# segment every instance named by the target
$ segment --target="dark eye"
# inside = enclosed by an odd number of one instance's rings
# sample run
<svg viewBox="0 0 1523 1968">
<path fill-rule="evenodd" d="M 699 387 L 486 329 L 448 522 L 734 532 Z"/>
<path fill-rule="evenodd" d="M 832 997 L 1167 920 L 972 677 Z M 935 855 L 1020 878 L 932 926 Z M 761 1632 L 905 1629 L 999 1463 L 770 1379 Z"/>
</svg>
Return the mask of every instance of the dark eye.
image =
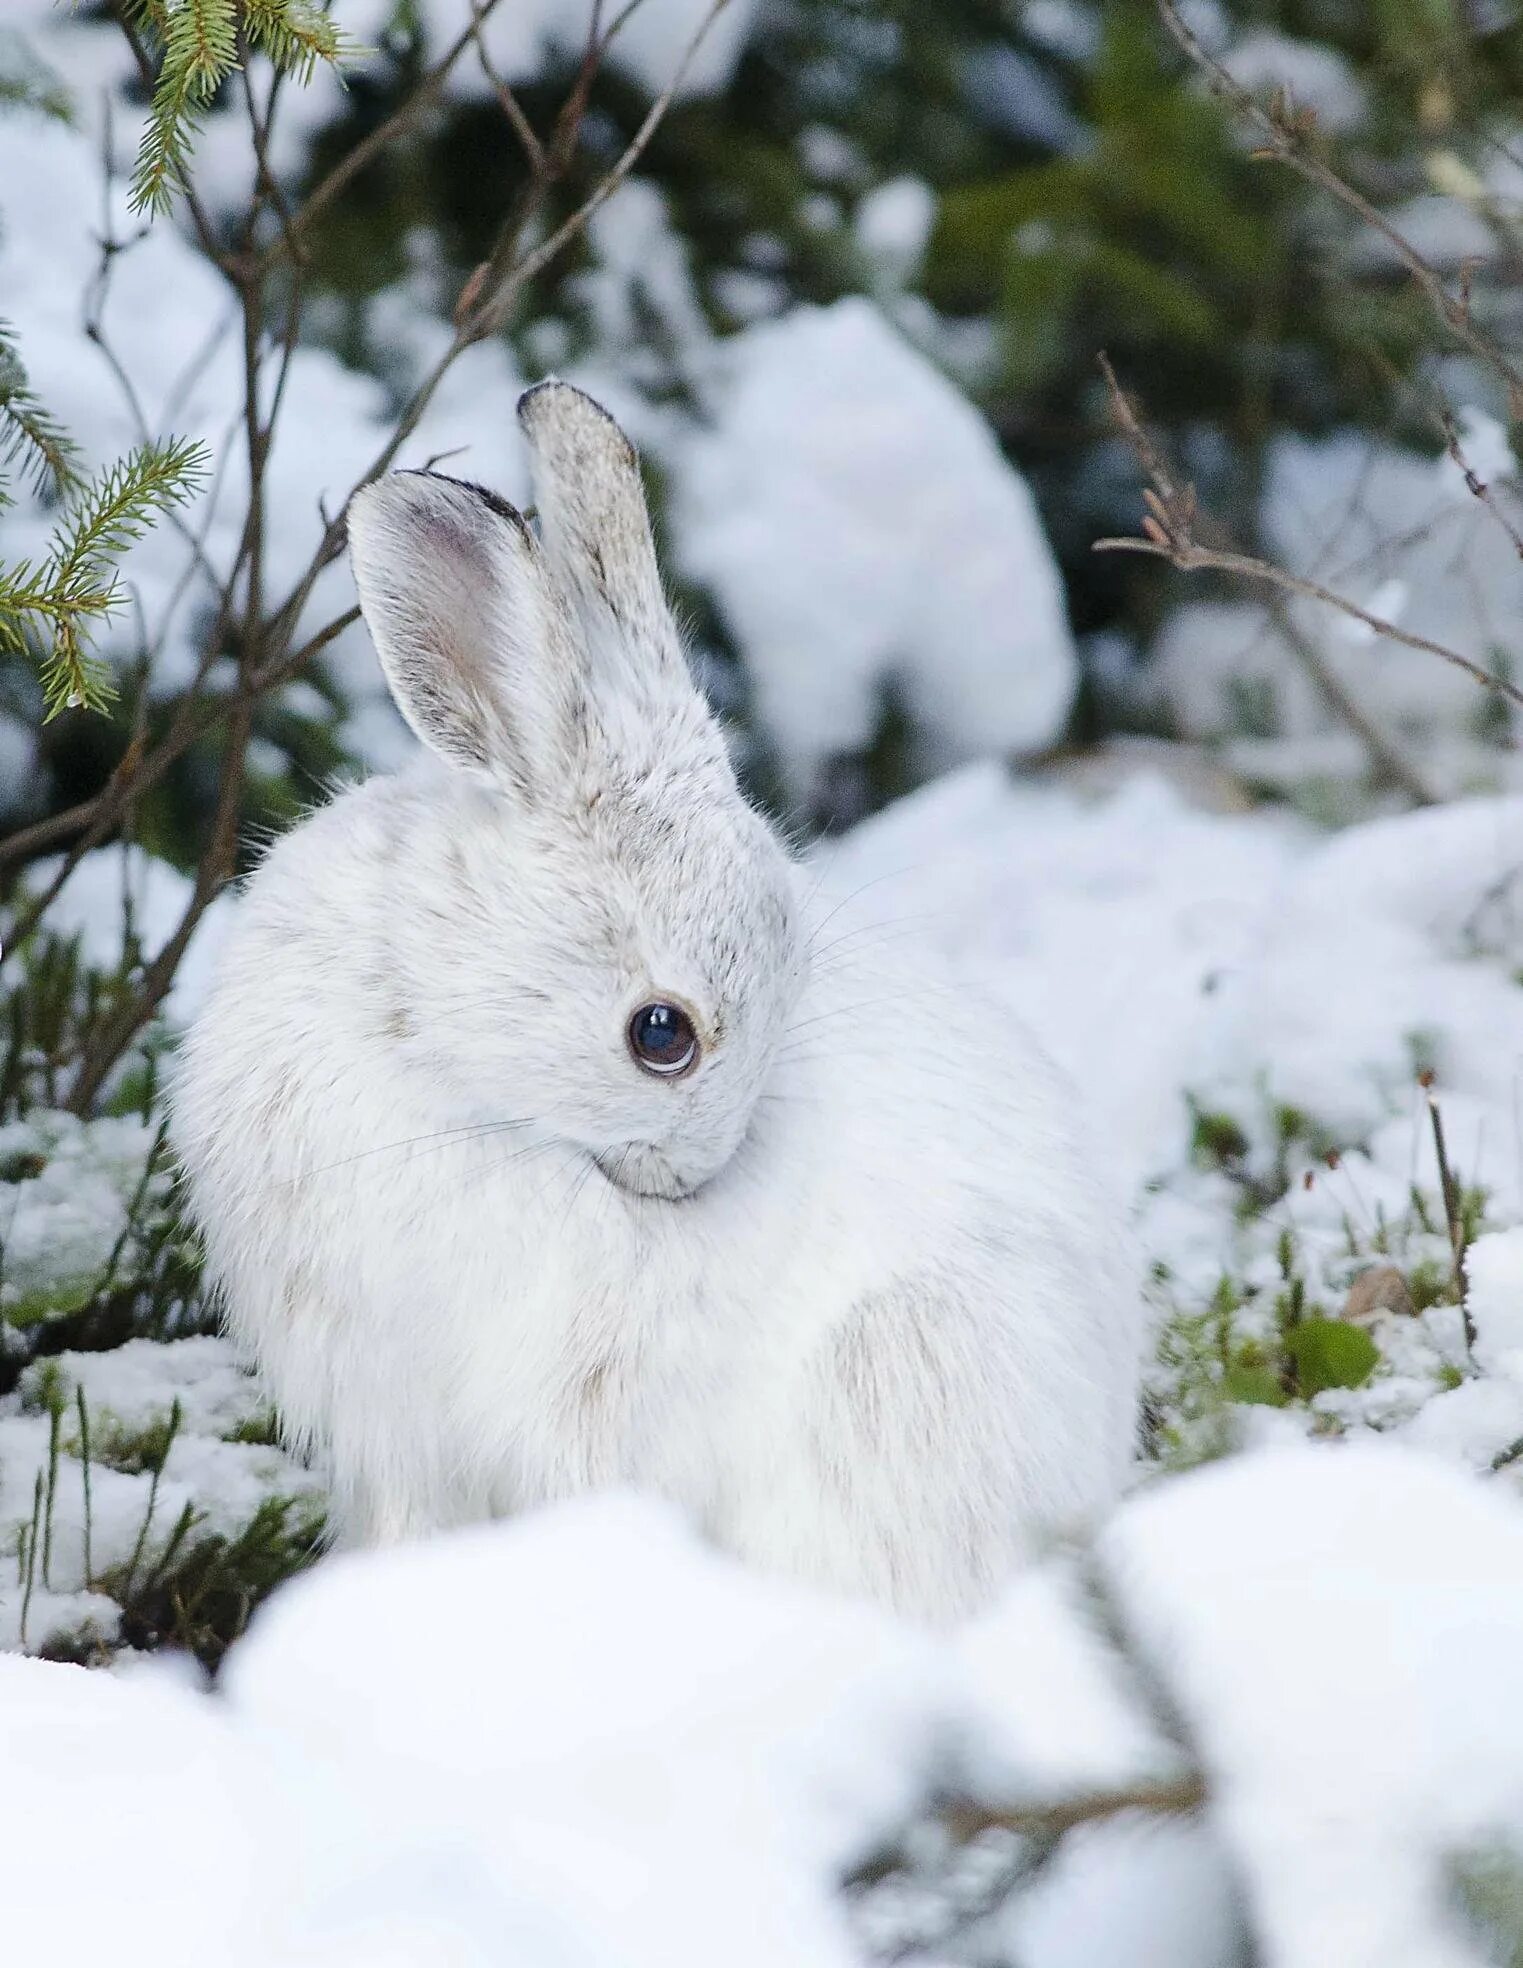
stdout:
<svg viewBox="0 0 1523 1968">
<path fill-rule="evenodd" d="M 667 1002 L 655 1002 L 641 1007 L 631 1018 L 627 1032 L 629 1047 L 637 1063 L 648 1072 L 665 1077 L 676 1077 L 686 1072 L 696 1061 L 699 1049 L 697 1037 L 689 1015 L 678 1006 Z"/>
</svg>

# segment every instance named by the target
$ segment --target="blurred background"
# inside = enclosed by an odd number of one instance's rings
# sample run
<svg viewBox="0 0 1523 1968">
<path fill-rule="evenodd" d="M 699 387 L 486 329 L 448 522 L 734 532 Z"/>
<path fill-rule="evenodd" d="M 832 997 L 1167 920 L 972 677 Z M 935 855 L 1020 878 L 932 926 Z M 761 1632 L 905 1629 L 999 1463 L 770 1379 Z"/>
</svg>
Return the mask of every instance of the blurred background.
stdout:
<svg viewBox="0 0 1523 1968">
<path fill-rule="evenodd" d="M 710 689 L 731 716 L 755 791 L 805 829 L 842 827 L 948 762 L 995 751 L 1065 772 L 1119 769 L 1138 753 L 1229 805 L 1278 796 L 1327 821 L 1513 780 L 1516 711 L 1463 675 L 1307 600 L 1093 547 L 1139 528 L 1142 477 L 1096 363 L 1104 350 L 1221 541 L 1265 557 L 1508 677 L 1516 667 L 1523 571 L 1514 537 L 1465 480 L 1511 504 L 1507 383 L 1448 330 L 1380 224 L 1395 228 L 1504 340 L 1519 315 L 1522 31 L 1507 0 L 1191 4 L 1184 17 L 1206 57 L 1297 128 L 1371 207 L 1374 224 L 1293 169 L 1254 154 L 1260 139 L 1167 33 L 1151 0 L 729 0 L 636 167 L 579 237 L 524 286 L 503 328 L 455 369 L 403 458 L 522 490 L 511 416 L 515 388 L 557 369 L 608 400 L 646 451 L 670 570 Z M 299 364 L 272 460 L 274 565 L 310 549 L 319 507 L 423 373 L 526 175 L 504 88 L 543 132 L 574 86 L 587 26 L 585 0 L 506 0 L 424 114 L 373 152 L 303 232 Z M 76 121 L 68 137 L 21 109 L 2 119 L 0 306 L 18 327 L 32 383 L 101 460 L 137 435 L 116 359 L 149 421 L 220 442 L 233 397 L 233 312 L 205 284 L 183 211 L 143 242 L 108 212 L 125 142 L 100 103 L 114 85 L 125 131 L 144 98 L 112 22 L 29 3 L 7 9 L 6 66 L 56 75 Z M 41 723 L 35 667 L 21 651 L 0 657 L 0 808 L 21 823 L 87 799 L 114 769 L 131 716 L 161 728 L 207 624 L 193 578 L 178 591 L 172 532 L 128 562 L 144 602 L 105 638 L 121 670 L 150 654 L 147 705 Z M 471 16 L 461 0 L 358 0 L 333 11 L 369 52 L 285 95 L 273 160 L 294 204 L 403 103 Z M 290 819 L 336 771 L 393 761 L 401 740 L 359 630 L 350 630 L 261 708 L 241 817 L 246 841 Z M 584 197 L 637 129 L 704 10 L 690 0 L 645 0 L 614 36 L 545 229 Z M 143 798 L 138 837 L 184 868 L 195 862 L 219 781 L 214 730 Z M 254 167 L 235 85 L 206 114 L 194 171 L 211 224 L 231 229 Z M 31 551 L 49 523 L 46 502 L 0 514 L 0 548 Z"/>
</svg>

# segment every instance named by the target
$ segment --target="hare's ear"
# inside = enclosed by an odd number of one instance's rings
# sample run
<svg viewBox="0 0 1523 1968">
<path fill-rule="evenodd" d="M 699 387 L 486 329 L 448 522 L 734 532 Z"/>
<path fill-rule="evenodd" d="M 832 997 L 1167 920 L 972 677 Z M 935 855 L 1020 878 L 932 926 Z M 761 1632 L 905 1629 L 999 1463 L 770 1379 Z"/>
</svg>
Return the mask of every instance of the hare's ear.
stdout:
<svg viewBox="0 0 1523 1968">
<path fill-rule="evenodd" d="M 580 699 L 582 667 L 563 605 L 523 517 L 506 502 L 474 485 L 426 472 L 402 472 L 376 482 L 356 493 L 348 510 L 349 553 L 362 610 L 398 708 L 419 738 L 449 763 L 487 775 L 530 798 L 548 790 L 563 772 Z"/>
<path fill-rule="evenodd" d="M 692 687 L 677 632 L 663 593 L 636 451 L 615 421 L 593 399 L 569 385 L 552 378 L 522 395 L 517 411 L 531 449 L 536 507 L 544 549 L 580 621 L 592 658 L 598 694 L 632 685 L 644 696 L 672 691 L 690 696 Z"/>
</svg>

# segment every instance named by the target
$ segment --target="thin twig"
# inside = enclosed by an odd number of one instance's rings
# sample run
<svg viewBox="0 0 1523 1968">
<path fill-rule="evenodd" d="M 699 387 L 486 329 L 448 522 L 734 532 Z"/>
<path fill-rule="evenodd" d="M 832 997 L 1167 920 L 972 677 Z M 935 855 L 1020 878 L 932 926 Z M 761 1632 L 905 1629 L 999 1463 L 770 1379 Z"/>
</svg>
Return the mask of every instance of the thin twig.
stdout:
<svg viewBox="0 0 1523 1968">
<path fill-rule="evenodd" d="M 581 205 L 513 270 L 512 275 L 494 295 L 488 286 L 470 325 L 472 341 L 501 327 L 520 292 L 582 231 L 590 219 L 626 179 L 643 154 L 668 111 L 706 37 L 730 0 L 714 0 L 687 43 L 670 79 L 652 105 L 624 151 Z"/>
<path fill-rule="evenodd" d="M 1328 704 L 1361 741 L 1377 770 L 1403 791 L 1416 807 L 1440 804 L 1440 796 L 1397 742 L 1365 711 L 1312 640 L 1304 634 L 1281 594 L 1273 593 L 1266 604 L 1274 625 Z"/>
<path fill-rule="evenodd" d="M 294 211 L 280 239 L 269 248 L 259 270 L 262 274 L 276 258 L 291 250 L 314 221 L 365 166 L 405 135 L 439 96 L 460 58 L 475 43 L 478 47 L 481 26 L 499 4 L 499 0 L 482 0 L 472 9 L 472 22 L 459 34 L 400 106 L 341 158 Z"/>
<path fill-rule="evenodd" d="M 1167 559 L 1182 571 L 1215 571 L 1271 586 L 1319 602 L 1366 626 L 1376 635 L 1432 655 L 1468 674 L 1474 681 L 1523 708 L 1523 692 L 1506 679 L 1440 643 L 1408 631 L 1354 603 L 1320 584 L 1295 575 L 1273 563 L 1244 554 L 1215 551 L 1188 540 L 1118 537 L 1095 541 L 1095 552 L 1129 552 Z"/>
<path fill-rule="evenodd" d="M 993 1808 L 965 1799 L 944 1806 L 936 1815 L 955 1841 L 961 1844 L 990 1831 L 1003 1831 L 1024 1837 L 1058 1837 L 1082 1826 L 1134 1811 L 1162 1816 L 1187 1814 L 1201 1809 L 1208 1800 L 1206 1780 L 1197 1772 L 1188 1772 L 1176 1778 L 1081 1794 L 1047 1803 Z"/>
<path fill-rule="evenodd" d="M 1437 413 L 1449 457 L 1460 471 L 1468 492 L 1483 505 L 1506 534 L 1518 556 L 1523 559 L 1523 532 L 1503 509 L 1491 484 L 1481 479 L 1466 457 L 1453 413 L 1445 409 Z"/>
<path fill-rule="evenodd" d="M 531 170 L 537 175 L 546 169 L 546 160 L 544 148 L 511 87 L 492 62 L 486 47 L 482 29 L 490 9 L 482 0 L 471 0 L 473 19 L 471 38 L 475 41 L 478 63 L 524 151 Z"/>
</svg>

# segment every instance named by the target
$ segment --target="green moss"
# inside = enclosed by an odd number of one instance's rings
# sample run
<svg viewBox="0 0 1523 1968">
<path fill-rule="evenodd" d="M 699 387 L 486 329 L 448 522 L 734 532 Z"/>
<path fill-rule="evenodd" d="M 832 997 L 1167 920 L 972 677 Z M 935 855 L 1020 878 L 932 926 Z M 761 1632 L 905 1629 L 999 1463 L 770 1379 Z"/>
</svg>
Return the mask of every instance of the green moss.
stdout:
<svg viewBox="0 0 1523 1968">
<path fill-rule="evenodd" d="M 95 1278 L 88 1275 L 82 1278 L 55 1279 L 42 1286 L 20 1292 L 16 1298 L 0 1308 L 0 1320 L 21 1331 L 55 1322 L 80 1312 L 90 1304 L 94 1292 Z"/>
</svg>

